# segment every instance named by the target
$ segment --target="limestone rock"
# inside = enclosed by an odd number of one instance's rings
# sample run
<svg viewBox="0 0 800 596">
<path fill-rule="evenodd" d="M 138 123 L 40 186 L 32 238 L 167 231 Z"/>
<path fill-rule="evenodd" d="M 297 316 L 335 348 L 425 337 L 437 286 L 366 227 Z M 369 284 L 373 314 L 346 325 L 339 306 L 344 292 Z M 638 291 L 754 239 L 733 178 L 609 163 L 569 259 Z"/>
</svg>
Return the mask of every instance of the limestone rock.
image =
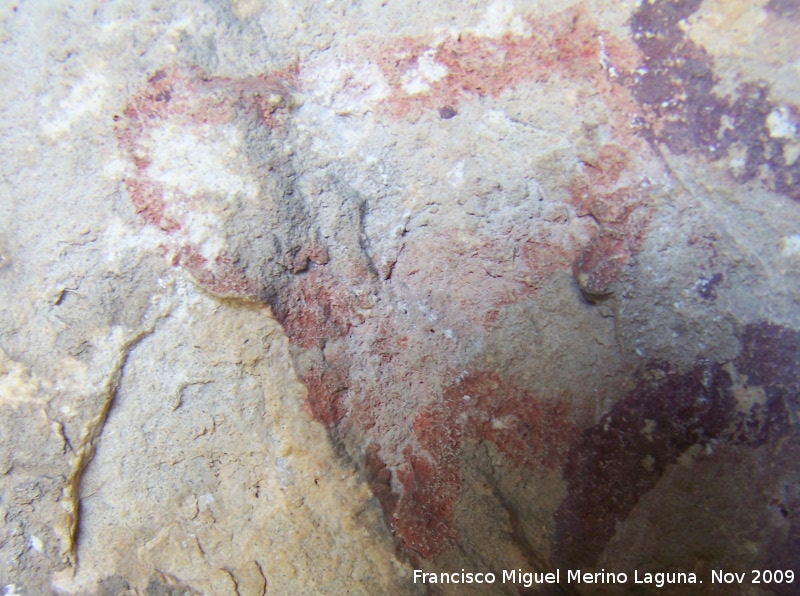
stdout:
<svg viewBox="0 0 800 596">
<path fill-rule="evenodd" d="M 7 593 L 422 593 L 411 570 L 502 572 L 680 570 L 711 585 L 711 570 L 791 569 L 797 560 L 800 351 L 800 103 L 797 47 L 785 41 L 800 32 L 796 2 L 686 0 L 478 3 L 467 10 L 450 1 L 421 9 L 410 3 L 265 3 L 63 5 L 57 18 L 22 3 L 3 15 L 3 56 L 16 82 L 2 90 L 5 115 L 0 273 L 0 508 L 0 574 Z M 516 593 L 520 585 L 460 586 L 457 593 Z M 561 588 L 589 594 L 596 587 L 562 579 Z M 792 593 L 792 585 L 772 585 L 773 593 Z"/>
</svg>

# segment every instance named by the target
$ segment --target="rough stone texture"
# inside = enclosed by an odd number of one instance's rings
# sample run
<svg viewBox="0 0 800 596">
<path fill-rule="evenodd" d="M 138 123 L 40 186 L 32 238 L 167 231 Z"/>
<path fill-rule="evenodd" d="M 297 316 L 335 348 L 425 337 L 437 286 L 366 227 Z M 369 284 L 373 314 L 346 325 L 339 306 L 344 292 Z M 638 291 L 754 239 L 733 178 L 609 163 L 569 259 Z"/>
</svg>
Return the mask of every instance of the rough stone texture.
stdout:
<svg viewBox="0 0 800 596">
<path fill-rule="evenodd" d="M 276 4 L 253 0 L 238 2 L 66 5 L 47 15 L 24 3 L 2 9 L 3 59 L 17 83 L 3 87 L 3 226 L 0 230 L 0 448 L 0 574 L 7 593 L 403 593 L 423 590 L 409 580 L 412 565 L 426 570 L 585 569 L 698 572 L 791 568 L 800 561 L 800 435 L 796 426 L 800 385 L 800 54 L 791 41 L 800 31 L 797 2 L 692 0 L 453 3 Z M 743 593 L 794 593 L 794 586 L 746 586 Z M 591 586 L 561 586 L 591 594 Z"/>
</svg>

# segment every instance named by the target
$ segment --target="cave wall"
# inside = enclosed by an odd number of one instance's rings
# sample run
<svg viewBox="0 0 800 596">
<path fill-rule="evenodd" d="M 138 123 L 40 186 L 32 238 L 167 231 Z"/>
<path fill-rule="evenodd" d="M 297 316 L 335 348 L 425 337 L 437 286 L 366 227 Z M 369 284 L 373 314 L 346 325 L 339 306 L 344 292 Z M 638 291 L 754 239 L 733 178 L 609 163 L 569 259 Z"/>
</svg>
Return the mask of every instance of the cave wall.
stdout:
<svg viewBox="0 0 800 596">
<path fill-rule="evenodd" d="M 712 570 L 791 569 L 800 559 L 800 441 L 796 421 L 800 404 L 800 56 L 791 39 L 800 31 L 800 5 L 793 1 L 690 0 L 436 3 L 276 3 L 240 2 L 57 4 L 48 11 L 24 2 L 2 8 L 2 53 L 12 77 L 3 89 L 3 198 L 0 204 L 0 575 L 6 594 L 103 594 L 424 593 L 412 571 L 681 570 L 707 579 Z M 518 585 L 459 587 L 459 593 L 517 593 Z M 747 586 L 753 593 L 793 593 L 791 585 Z M 595 587 L 576 584 L 561 588 L 591 594 Z"/>
</svg>

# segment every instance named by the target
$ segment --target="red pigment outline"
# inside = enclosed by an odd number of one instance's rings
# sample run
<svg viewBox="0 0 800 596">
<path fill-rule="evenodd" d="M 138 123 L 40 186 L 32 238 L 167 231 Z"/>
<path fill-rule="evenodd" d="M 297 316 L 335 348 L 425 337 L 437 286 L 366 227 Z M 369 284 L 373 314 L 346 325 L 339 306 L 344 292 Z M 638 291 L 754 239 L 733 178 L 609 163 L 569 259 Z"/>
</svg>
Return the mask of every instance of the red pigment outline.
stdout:
<svg viewBox="0 0 800 596">
<path fill-rule="evenodd" d="M 617 108 L 611 115 L 617 141 L 646 151 L 646 144 L 631 125 L 631 118 L 642 110 L 623 81 L 642 61 L 641 50 L 631 41 L 623 41 L 598 30 L 584 6 L 576 6 L 537 21 L 529 17 L 524 19 L 532 33 L 526 37 L 508 33 L 494 40 L 463 33 L 445 40 L 437 47 L 419 38 L 407 37 L 389 42 L 377 42 L 379 53 L 369 52 L 389 83 L 388 114 L 395 118 L 415 117 L 426 111 L 456 106 L 475 98 L 497 97 L 516 86 L 532 82 L 545 82 L 554 77 L 586 81 L 591 89 Z M 595 163 L 571 183 L 571 191 L 580 216 L 591 212 L 599 222 L 596 236 L 582 249 L 569 256 L 575 276 L 586 281 L 585 290 L 601 294 L 606 293 L 641 247 L 642 237 L 650 219 L 650 212 L 634 214 L 634 207 L 644 207 L 646 199 L 638 190 L 625 186 L 614 188 L 629 162 L 620 156 L 629 154 L 618 144 L 614 143 L 602 147 Z M 419 59 L 428 52 L 433 52 L 432 60 L 448 67 L 449 73 L 438 81 L 428 83 L 430 91 L 409 96 L 402 88 L 403 77 L 418 65 Z M 628 212 L 624 217 L 596 216 L 597 207 L 621 199 Z M 497 302 L 496 309 L 536 292 L 534 284 L 528 291 L 513 292 Z M 614 77 L 601 65 L 601 58 L 607 59 L 607 67 L 613 67 L 618 74 Z M 487 315 L 484 323 L 489 326 L 497 316 L 496 310 Z M 536 255 L 531 264 L 541 264 L 541 255 Z M 596 209 L 585 209 L 593 203 Z M 544 268 L 539 266 L 533 276 Z"/>
<path fill-rule="evenodd" d="M 221 125 L 231 121 L 236 109 L 254 110 L 258 120 L 272 129 L 282 125 L 285 118 L 284 111 L 269 102 L 270 95 L 277 94 L 283 98 L 282 105 L 286 105 L 291 97 L 291 82 L 295 80 L 297 70 L 294 66 L 268 75 L 262 75 L 246 79 L 236 79 L 208 76 L 199 69 L 191 69 L 187 75 L 175 69 L 162 69 L 153 74 L 142 89 L 131 98 L 123 111 L 124 118 L 115 115 L 117 142 L 136 167 L 136 175 L 125 177 L 123 181 L 135 210 L 146 222 L 171 236 L 183 228 L 181 223 L 165 214 L 169 204 L 165 198 L 166 186 L 146 176 L 150 163 L 141 141 L 148 130 L 172 118 L 180 118 L 185 124 L 204 125 Z M 190 243 L 177 247 L 172 258 L 172 265 L 183 267 L 202 286 L 215 293 L 222 295 L 258 296 L 259 288 L 253 280 L 248 280 L 232 258 L 223 254 L 210 261 L 202 255 L 200 247 Z M 175 189 L 169 189 L 177 197 L 174 202 L 188 206 L 197 200 Z"/>
<path fill-rule="evenodd" d="M 405 462 L 394 471 L 403 492 L 397 493 L 391 489 L 392 473 L 380 457 L 380 444 L 372 443 L 367 451 L 366 470 L 371 489 L 381 504 L 386 517 L 404 549 L 426 560 L 457 546 L 455 526 L 455 506 L 461 486 L 460 450 L 465 441 L 485 441 L 491 443 L 518 468 L 554 470 L 560 469 L 566 459 L 572 438 L 576 436 L 577 428 L 568 419 L 569 407 L 567 399 L 559 399 L 544 403 L 492 371 L 473 375 L 444 389 L 442 402 L 424 407 L 418 411 L 413 423 L 414 435 L 420 451 L 413 450 L 410 444 L 403 451 Z M 506 426 L 498 427 L 494 422 L 499 419 L 505 420 Z"/>
<path fill-rule="evenodd" d="M 433 59 L 448 66 L 451 74 L 430 85 L 431 92 L 409 97 L 402 89 L 401 78 L 430 47 L 414 37 L 378 44 L 379 54 L 376 59 L 391 87 L 385 113 L 396 118 L 412 117 L 444 105 L 457 106 L 473 97 L 495 97 L 520 84 L 543 81 L 555 76 L 584 80 L 616 108 L 611 114 L 616 142 L 601 148 L 596 160 L 574 179 L 570 189 L 577 216 L 593 215 L 598 224 L 598 232 L 582 254 L 561 248 L 547 258 L 526 243 L 520 254 L 533 280 L 529 287 L 510 291 L 495 302 L 496 309 L 538 291 L 549 269 L 572 262 L 607 286 L 615 281 L 640 244 L 649 218 L 645 193 L 632 189 L 623 176 L 628 169 L 628 151 L 618 144 L 623 143 L 637 153 L 648 150 L 629 123 L 640 108 L 627 88 L 600 68 L 600 34 L 587 20 L 585 9 L 576 7 L 532 25 L 535 33 L 529 38 L 506 35 L 495 41 L 467 35 L 443 42 Z M 457 545 L 454 516 L 461 481 L 458 455 L 464 440 L 490 441 L 518 467 L 556 469 L 561 467 L 576 428 L 568 419 L 568 400 L 543 404 L 488 372 L 485 380 L 468 379 L 445 390 L 442 404 L 419 409 L 413 425 L 417 448 L 407 444 L 403 451 L 404 463 L 392 470 L 380 457 L 381 443 L 372 442 L 365 457 L 369 482 L 403 548 L 417 558 L 430 559 Z M 623 75 L 641 62 L 635 45 L 617 41 L 608 34 L 603 38 L 608 59 Z M 489 257 L 494 240 L 489 239 L 470 256 L 481 261 Z M 389 338 L 381 338 L 380 355 L 387 362 L 393 357 Z M 469 394 L 478 401 L 464 420 L 460 418 L 465 411 L 462 394 Z M 355 412 L 346 412 L 350 424 L 357 420 L 364 429 L 372 426 Z M 505 428 L 494 428 L 493 419 L 508 417 Z M 393 471 L 402 490 L 395 492 L 391 485 Z M 491 324 L 494 310 L 487 313 L 484 324 Z M 322 392 L 320 399 L 329 401 L 331 392 Z M 506 398 L 497 402 L 498 391 Z"/>
<path fill-rule="evenodd" d="M 546 406 L 492 373 L 484 373 L 444 388 L 442 403 L 419 409 L 413 423 L 415 447 L 408 443 L 403 452 L 405 463 L 393 470 L 402 491 L 399 495 L 391 490 L 392 472 L 379 457 L 380 445 L 374 442 L 367 451 L 366 468 L 371 485 L 402 545 L 427 560 L 456 546 L 455 505 L 461 483 L 459 453 L 465 439 L 490 441 L 518 467 L 555 469 L 563 465 L 565 449 L 575 428 L 567 421 L 567 401 Z M 430 85 L 431 93 L 408 97 L 402 89 L 401 78 L 429 47 L 422 39 L 408 38 L 377 43 L 379 53 L 376 60 L 391 86 L 390 97 L 384 104 L 389 116 L 406 117 L 446 105 L 457 106 L 474 98 L 496 97 L 518 85 L 558 77 L 583 80 L 617 110 L 611 112 L 617 141 L 633 148 L 642 145 L 627 121 L 640 108 L 627 90 L 600 67 L 600 33 L 589 20 L 585 9 L 579 6 L 536 22 L 528 20 L 533 32 L 529 38 L 507 34 L 494 41 L 468 34 L 442 42 L 433 59 L 449 67 L 449 75 Z M 150 163 L 137 152 L 139 140 L 147 128 L 170 117 L 181 117 L 188 123 L 203 124 L 229 121 L 234 104 L 229 95 L 281 91 L 281 78 L 295 81 L 296 71 L 241 80 L 181 75 L 174 71 L 158 71 L 125 108 L 127 127 L 118 128 L 118 139 L 141 175 L 126 182 L 135 207 L 147 223 L 172 234 L 181 226 L 165 216 L 164 189 L 143 178 Z M 347 334 L 357 313 L 355 299 L 346 289 L 361 273 L 349 278 L 322 267 L 304 273 L 277 301 L 284 306 L 283 326 L 294 344 L 307 348 Z M 343 398 L 350 371 L 341 362 L 325 362 L 322 367 L 313 368 L 303 377 L 308 389 L 307 405 L 314 417 L 333 429 L 349 414 Z M 247 293 L 254 291 L 248 280 L 233 275 L 234 262 L 224 257 L 220 263 L 208 264 L 193 246 L 184 247 L 175 259 L 212 291 Z M 573 196 L 596 216 L 615 198 L 624 163 L 600 152 L 600 169 L 607 181 L 588 171 L 594 192 Z M 605 49 L 610 61 L 622 74 L 641 62 L 636 47 L 604 35 Z M 641 237 L 641 230 L 629 232 L 634 210 L 622 216 L 604 215 L 602 223 L 620 230 L 629 246 Z M 282 126 L 282 115 L 265 100 L 246 103 L 268 127 Z M 523 258 L 538 276 L 545 274 L 540 253 L 523 246 Z M 495 428 L 491 420 L 508 416 L 508 428 Z M 572 256 L 568 253 L 552 255 L 553 266 Z M 500 305 L 515 298 L 514 292 L 500 298 Z M 471 396 L 469 407 L 463 400 L 464 393 Z M 408 337 L 395 340 L 400 347 Z M 219 276 L 208 270 L 220 267 Z"/>
</svg>

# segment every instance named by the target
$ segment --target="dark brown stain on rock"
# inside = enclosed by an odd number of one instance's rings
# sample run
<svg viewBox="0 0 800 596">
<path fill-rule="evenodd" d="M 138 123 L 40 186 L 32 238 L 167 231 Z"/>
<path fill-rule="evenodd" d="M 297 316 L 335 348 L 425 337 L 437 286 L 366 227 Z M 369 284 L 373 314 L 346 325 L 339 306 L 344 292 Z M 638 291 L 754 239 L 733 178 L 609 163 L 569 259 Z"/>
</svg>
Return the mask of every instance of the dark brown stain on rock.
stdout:
<svg viewBox="0 0 800 596">
<path fill-rule="evenodd" d="M 766 505 L 776 509 L 789 526 L 786 533 L 776 531 L 767 552 L 772 569 L 793 569 L 800 559 L 800 476 L 796 463 L 800 452 L 800 434 L 797 429 L 796 421 L 800 412 L 800 333 L 774 324 L 760 323 L 747 327 L 742 335 L 742 351 L 734 361 L 737 372 L 746 375 L 747 384 L 761 386 L 766 396 L 766 403 L 755 405 L 748 414 L 738 416 L 731 441 L 755 446 L 768 445 L 773 466 L 780 471 L 783 489 Z M 779 596 L 797 593 L 794 584 L 772 586 L 772 592 Z"/>
<path fill-rule="evenodd" d="M 646 60 L 664 61 L 672 57 L 673 51 L 677 45 L 684 41 L 684 34 L 679 26 L 681 21 L 687 18 L 697 11 L 703 0 L 657 0 L 653 2 L 643 2 L 631 16 L 631 28 L 635 41 L 646 57 Z"/>
<path fill-rule="evenodd" d="M 686 37 L 680 23 L 700 8 L 700 0 L 644 2 L 632 15 L 631 26 L 634 40 L 644 56 L 644 61 L 628 81 L 637 100 L 645 109 L 646 116 L 639 124 L 641 133 L 653 144 L 663 144 L 676 154 L 698 153 L 711 161 L 731 157 L 737 158 L 729 171 L 737 182 L 744 183 L 759 180 L 767 189 L 800 201 L 800 162 L 786 147 L 797 139 L 770 128 L 769 118 L 797 123 L 799 110 L 795 105 L 780 105 L 770 100 L 768 84 L 761 82 L 748 82 L 741 85 L 733 98 L 722 98 L 713 93 L 716 78 L 713 61 L 706 51 Z M 791 13 L 796 1 L 772 0 L 772 9 L 785 15 Z"/>
<path fill-rule="evenodd" d="M 777 325 L 765 322 L 746 326 L 742 337 L 742 351 L 734 362 L 738 371 L 747 375 L 749 384 L 762 386 L 769 397 L 784 397 L 794 403 L 798 402 L 800 391 L 800 332 Z"/>
<path fill-rule="evenodd" d="M 653 488 L 668 466 L 694 445 L 704 446 L 713 441 L 756 447 L 766 444 L 776 445 L 787 439 L 799 442 L 794 421 L 800 411 L 800 333 L 771 323 L 759 323 L 746 326 L 741 335 L 742 350 L 732 363 L 747 385 L 761 387 L 766 397 L 764 403 L 754 405 L 749 413 L 737 412 L 732 379 L 725 365 L 701 361 L 686 374 L 677 374 L 666 364 L 650 364 L 650 375 L 663 377 L 657 383 L 641 382 L 639 387 L 617 402 L 598 424 L 584 431 L 571 448 L 564 469 L 569 493 L 555 514 L 554 565 L 590 567 L 596 563 L 608 541 L 614 535 L 616 523 L 626 518 L 644 493 Z M 798 501 L 796 526 L 800 527 L 800 505 Z M 791 548 L 791 544 L 781 542 L 780 547 Z"/>
<path fill-rule="evenodd" d="M 568 495 L 555 514 L 556 523 L 554 561 L 556 566 L 590 567 L 595 563 L 609 539 L 613 536 L 617 522 L 625 519 L 643 494 L 653 488 L 668 466 L 673 463 L 691 446 L 705 443 L 719 436 L 729 423 L 734 410 L 730 376 L 717 364 L 701 362 L 686 374 L 675 374 L 667 364 L 651 364 L 652 372 L 665 376 L 662 381 L 654 385 L 645 383 L 616 403 L 597 425 L 584 431 L 571 448 L 563 471 L 568 484 Z"/>
<path fill-rule="evenodd" d="M 734 361 L 737 372 L 746 376 L 747 385 L 762 387 L 766 398 L 766 402 L 753 405 L 748 413 L 738 413 L 729 437 L 732 442 L 756 446 L 775 442 L 793 431 L 793 421 L 800 412 L 800 333 L 768 322 L 747 326 L 742 336 L 742 351 Z"/>
<path fill-rule="evenodd" d="M 715 158 L 717 136 L 726 107 L 724 102 L 711 93 L 715 81 L 711 61 L 705 51 L 686 38 L 679 24 L 699 8 L 700 0 L 644 2 L 632 15 L 631 27 L 634 40 L 644 56 L 644 62 L 632 80 L 633 92 L 637 100 L 651 112 L 644 132 L 649 140 L 664 143 L 674 152 L 682 154 L 695 149 L 710 158 Z"/>
<path fill-rule="evenodd" d="M 717 292 L 716 288 L 719 283 L 723 281 L 724 277 L 721 273 L 716 273 L 709 277 L 701 277 L 695 285 L 697 293 L 701 298 L 712 302 L 716 300 L 717 296 Z"/>
<path fill-rule="evenodd" d="M 445 119 L 450 119 L 456 116 L 458 113 L 454 107 L 450 105 L 446 105 L 438 109 L 440 118 Z"/>
<path fill-rule="evenodd" d="M 779 16 L 786 18 L 800 18 L 800 0 L 770 0 L 767 4 L 765 8 L 769 11 Z"/>
</svg>

